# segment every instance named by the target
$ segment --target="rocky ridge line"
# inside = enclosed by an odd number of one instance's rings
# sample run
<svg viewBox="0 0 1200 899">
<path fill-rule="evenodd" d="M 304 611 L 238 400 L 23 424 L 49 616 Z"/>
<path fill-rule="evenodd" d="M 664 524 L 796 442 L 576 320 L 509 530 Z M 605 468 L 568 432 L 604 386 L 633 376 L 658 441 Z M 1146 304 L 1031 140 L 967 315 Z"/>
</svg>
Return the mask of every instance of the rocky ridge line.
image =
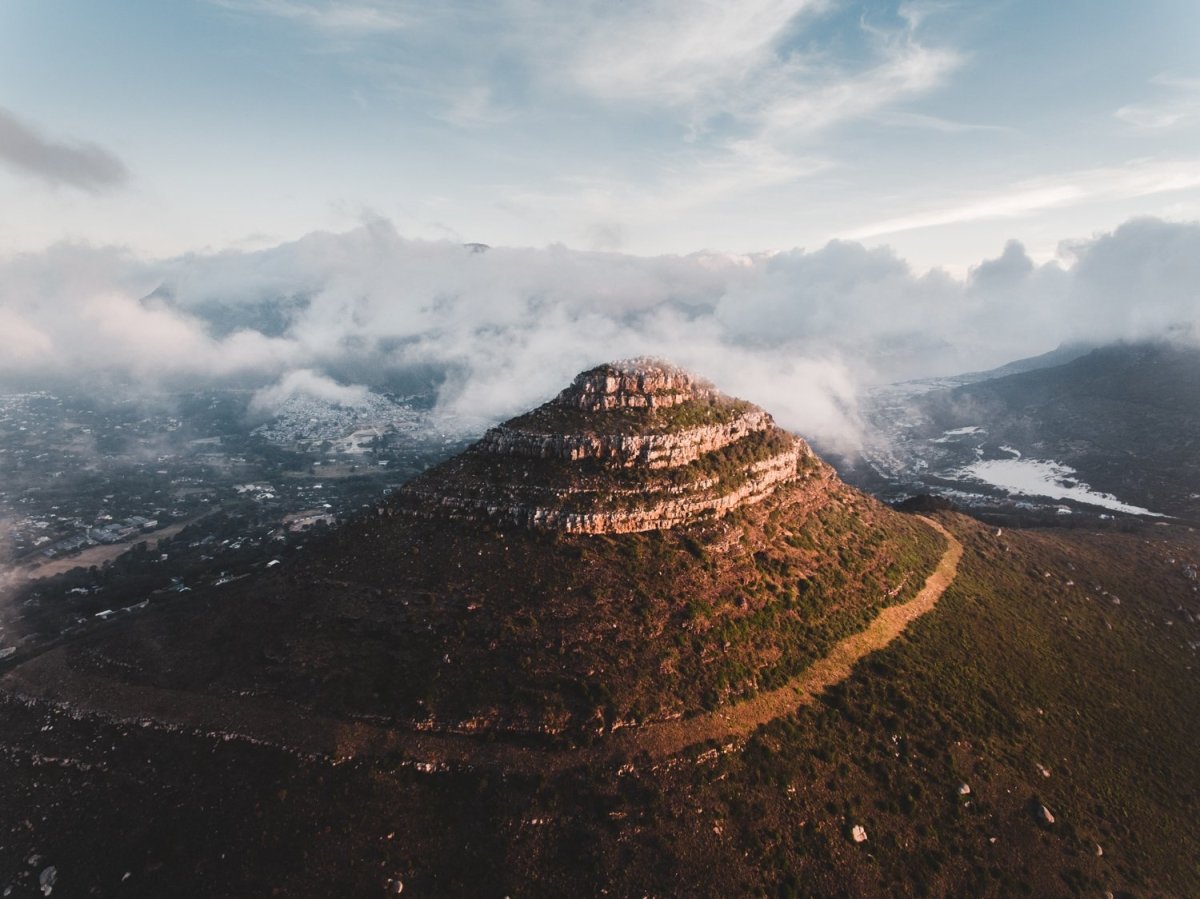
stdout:
<svg viewBox="0 0 1200 899">
<path fill-rule="evenodd" d="M 719 394 L 711 383 L 698 378 L 682 369 L 648 357 L 639 358 L 600 366 L 579 374 L 570 386 L 560 393 L 555 403 L 574 405 L 587 412 L 598 412 L 616 409 L 641 409 L 671 407 L 689 400 L 715 398 Z"/>
<path fill-rule="evenodd" d="M 752 410 L 735 416 L 731 421 L 721 424 L 699 426 L 674 432 L 637 434 L 537 433 L 502 425 L 489 429 L 482 438 L 480 450 L 494 454 L 547 459 L 555 458 L 571 461 L 594 459 L 623 466 L 641 465 L 650 468 L 667 468 L 681 466 L 756 432 L 768 430 L 773 424 L 771 417 L 762 410 Z"/>
<path fill-rule="evenodd" d="M 662 361 L 638 359 L 601 366 L 579 374 L 570 386 L 545 405 L 494 428 L 465 453 L 410 483 L 401 493 L 400 508 L 410 513 L 496 521 L 504 524 L 576 533 L 626 533 L 671 528 L 700 519 L 717 517 L 770 496 L 780 485 L 828 472 L 804 441 L 778 428 L 769 414 L 754 405 L 722 395 L 712 385 Z"/>
</svg>

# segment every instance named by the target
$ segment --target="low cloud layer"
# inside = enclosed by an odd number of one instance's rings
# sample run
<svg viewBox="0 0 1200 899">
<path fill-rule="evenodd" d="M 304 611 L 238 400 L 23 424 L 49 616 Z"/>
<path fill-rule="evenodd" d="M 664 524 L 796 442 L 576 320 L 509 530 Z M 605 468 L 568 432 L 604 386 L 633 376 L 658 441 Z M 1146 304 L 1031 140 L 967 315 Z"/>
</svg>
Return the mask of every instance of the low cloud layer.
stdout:
<svg viewBox="0 0 1200 899">
<path fill-rule="evenodd" d="M 332 404 L 352 408 L 365 406 L 368 402 L 369 390 L 365 385 L 339 383 L 331 378 L 309 369 L 298 369 L 283 376 L 278 382 L 259 390 L 254 394 L 250 406 L 250 414 L 272 416 L 289 400 L 299 397 L 313 399 Z"/>
<path fill-rule="evenodd" d="M 1132 220 L 1112 233 L 1064 244 L 1058 261 L 1036 266 L 1016 241 L 959 280 L 938 270 L 919 275 L 889 249 L 838 240 L 817 250 L 744 257 L 711 253 L 650 258 L 549 248 L 472 251 L 455 243 L 406 240 L 380 219 L 343 234 L 318 233 L 264 251 L 213 253 L 146 263 L 118 250 L 69 245 L 0 262 L 0 379 L 76 378 L 82 384 L 102 377 L 169 386 L 235 382 L 258 388 L 261 405 L 301 392 L 345 404 L 360 401 L 365 386 L 434 385 L 445 420 L 471 431 L 544 400 L 589 364 L 646 353 L 673 359 L 774 412 L 781 423 L 837 448 L 850 449 L 857 440 L 856 397 L 870 383 L 985 368 L 1079 339 L 1102 341 L 1197 333 L 1200 278 L 1200 225 Z"/>
<path fill-rule="evenodd" d="M 88 191 L 98 191 L 121 186 L 128 178 L 128 171 L 122 161 L 111 152 L 95 144 L 81 141 L 61 141 L 48 138 L 4 108 L 0 106 L 0 163 L 23 175 L 29 175 L 55 186 L 69 186 Z"/>
</svg>

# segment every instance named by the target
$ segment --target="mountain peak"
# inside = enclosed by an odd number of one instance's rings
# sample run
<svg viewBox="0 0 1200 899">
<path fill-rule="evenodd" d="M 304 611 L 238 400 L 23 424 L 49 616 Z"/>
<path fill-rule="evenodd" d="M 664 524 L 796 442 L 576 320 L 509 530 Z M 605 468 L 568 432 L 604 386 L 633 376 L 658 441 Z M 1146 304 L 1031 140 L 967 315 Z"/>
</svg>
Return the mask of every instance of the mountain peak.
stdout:
<svg viewBox="0 0 1200 899">
<path fill-rule="evenodd" d="M 561 392 L 554 402 L 593 412 L 615 409 L 653 409 L 675 406 L 686 402 L 710 398 L 718 393 L 713 385 L 670 363 L 652 357 L 640 357 L 601 365 L 578 374 L 570 386 Z"/>
<path fill-rule="evenodd" d="M 605 364 L 583 372 L 552 401 L 489 430 L 478 444 L 405 487 L 401 507 L 419 514 L 449 513 L 453 516 L 580 533 L 611 533 L 660 530 L 719 516 L 769 497 L 779 485 L 810 475 L 829 473 L 803 440 L 778 428 L 769 414 L 751 403 L 723 395 L 710 383 L 660 359 L 641 358 Z"/>
</svg>

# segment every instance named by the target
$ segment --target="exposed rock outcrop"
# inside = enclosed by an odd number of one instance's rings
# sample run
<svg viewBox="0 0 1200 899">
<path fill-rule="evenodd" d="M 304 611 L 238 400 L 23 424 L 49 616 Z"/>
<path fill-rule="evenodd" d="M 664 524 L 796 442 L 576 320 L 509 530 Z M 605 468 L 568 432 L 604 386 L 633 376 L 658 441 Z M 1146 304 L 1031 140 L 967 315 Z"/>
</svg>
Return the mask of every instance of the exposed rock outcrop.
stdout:
<svg viewBox="0 0 1200 899">
<path fill-rule="evenodd" d="M 615 409 L 648 409 L 669 407 L 693 400 L 715 398 L 719 395 L 712 384 L 697 378 L 684 370 L 651 358 L 640 358 L 597 367 L 582 373 L 556 398 L 558 404 L 575 406 L 587 412 L 597 412 Z"/>
<path fill-rule="evenodd" d="M 657 360 L 638 359 L 601 366 L 582 373 L 551 402 L 490 430 L 464 454 L 409 484 L 401 494 L 400 507 L 418 514 L 444 514 L 575 533 L 625 533 L 669 528 L 762 501 L 780 485 L 806 476 L 824 480 L 832 474 L 802 440 L 778 428 L 769 414 L 750 403 L 721 395 L 711 384 Z"/>
<path fill-rule="evenodd" d="M 490 429 L 484 436 L 481 449 L 487 452 L 531 458 L 556 458 L 572 461 L 591 459 L 624 466 L 640 465 L 650 468 L 666 468 L 686 464 L 709 452 L 720 449 L 748 435 L 771 428 L 773 421 L 768 414 L 757 408 L 736 414 L 726 423 L 700 425 L 671 432 L 626 434 L 618 433 L 538 433 L 503 425 Z"/>
</svg>

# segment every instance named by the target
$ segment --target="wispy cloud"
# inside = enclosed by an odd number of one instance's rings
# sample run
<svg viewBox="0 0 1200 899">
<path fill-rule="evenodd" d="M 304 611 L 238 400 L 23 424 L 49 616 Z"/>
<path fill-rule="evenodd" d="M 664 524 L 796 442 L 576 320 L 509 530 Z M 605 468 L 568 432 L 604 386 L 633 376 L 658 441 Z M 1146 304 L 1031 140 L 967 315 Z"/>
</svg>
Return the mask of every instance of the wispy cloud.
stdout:
<svg viewBox="0 0 1200 899">
<path fill-rule="evenodd" d="M 43 135 L 32 125 L 23 121 L 6 109 L 0 107 L 0 162 L 22 174 L 29 175 L 56 186 L 65 185 L 89 191 L 98 191 L 119 186 L 127 181 L 129 174 L 123 162 L 111 152 L 93 143 L 73 140 L 56 140 Z"/>
<path fill-rule="evenodd" d="M 764 135 L 781 139 L 820 132 L 844 121 L 876 113 L 897 101 L 913 97 L 936 87 L 961 64 L 961 56 L 953 50 L 927 47 L 908 38 L 892 42 L 884 49 L 882 62 L 863 71 L 848 73 L 835 73 L 808 83 L 798 82 L 785 94 L 765 108 L 762 114 Z"/>
<path fill-rule="evenodd" d="M 1192 188 L 1200 186 L 1200 159 L 1136 160 L 1123 167 L 1108 167 L 1024 180 L 992 192 L 981 193 L 970 199 L 869 223 L 841 234 L 844 239 L 859 240 L 919 229 L 991 219 L 1013 218 L 1055 208 L 1099 200 L 1127 199 Z"/>
<path fill-rule="evenodd" d="M 905 115 L 896 108 L 939 87 L 966 61 L 955 48 L 925 44 L 916 30 L 935 8 L 900 16 L 900 22 L 886 27 L 859 21 L 856 29 L 862 52 L 847 60 L 802 52 L 802 36 L 818 26 L 831 4 L 804 0 L 757 0 L 749 6 L 671 0 L 647 6 L 611 7 L 559 16 L 548 33 L 537 33 L 538 51 L 526 46 L 530 58 L 540 60 L 541 77 L 561 90 L 571 88 L 593 102 L 617 104 L 623 109 L 654 110 L 683 129 L 685 146 L 674 149 L 668 165 L 646 166 L 638 178 L 584 177 L 588 191 L 572 194 L 569 201 L 595 204 L 599 215 L 644 222 L 678 214 L 766 188 L 800 182 L 832 167 L 827 133 L 855 119 Z M 957 126 L 930 118 L 920 124 L 947 130 Z"/>
<path fill-rule="evenodd" d="M 1159 97 L 1155 100 L 1122 106 L 1115 111 L 1115 117 L 1139 130 L 1158 131 L 1200 120 L 1200 79 L 1161 74 L 1150 80 L 1152 85 L 1158 89 Z"/>
<path fill-rule="evenodd" d="M 451 95 L 449 108 L 435 116 L 441 120 L 462 128 L 476 128 L 496 125 L 511 120 L 514 116 L 514 111 L 504 108 L 495 101 L 493 87 L 485 83 L 475 83 L 468 86 L 456 95 Z"/>
<path fill-rule="evenodd" d="M 596 6 L 570 24 L 570 32 L 561 35 L 564 48 L 569 48 L 573 61 L 568 71 L 578 85 L 595 96 L 644 103 L 684 105 L 728 103 L 738 86 L 746 87 L 780 62 L 776 50 L 788 27 L 802 14 L 820 12 L 828 4 L 814 0 L 748 0 L 738 5 L 712 0 L 667 0 L 648 4 L 616 4 Z"/>
<path fill-rule="evenodd" d="M 734 5 L 708 0 L 702 3 L 668 0 L 656 4 L 602 7 L 602 13 L 587 13 L 561 20 L 548 48 L 541 34 L 537 55 L 554 65 L 546 73 L 561 81 L 564 70 L 575 88 L 594 98 L 671 111 L 692 128 L 693 136 L 709 131 L 720 142 L 722 129 L 711 123 L 731 120 L 740 124 L 739 140 L 779 141 L 814 135 L 845 121 L 878 112 L 938 87 L 964 60 L 954 48 L 928 45 L 918 38 L 918 27 L 937 10 L 902 10 L 901 24 L 885 27 L 859 21 L 858 30 L 864 53 L 848 61 L 826 53 L 803 50 L 803 36 L 822 26 L 822 17 L 833 5 L 823 0 L 762 0 Z"/>
<path fill-rule="evenodd" d="M 725 150 L 730 140 L 792 138 L 825 130 L 841 122 L 879 111 L 938 87 L 964 60 L 954 48 L 929 45 L 917 36 L 927 19 L 939 12 L 935 5 L 906 5 L 888 26 L 859 21 L 855 43 L 863 45 L 843 58 L 810 48 L 839 6 L 831 0 L 748 0 L 734 5 L 720 0 L 659 0 L 655 2 L 563 4 L 557 0 L 499 0 L 489 5 L 463 4 L 432 11 L 373 0 L 211 0 L 227 8 L 301 22 L 325 34 L 335 49 L 355 51 L 352 65 L 407 95 L 417 83 L 422 96 L 441 94 L 447 108 L 437 117 L 450 124 L 471 127 L 509 121 L 522 111 L 502 99 L 510 87 L 524 107 L 545 110 L 561 102 L 579 113 L 587 103 L 597 115 L 626 118 L 656 111 L 696 144 L 706 139 Z M 390 39 L 357 46 L 352 39 L 390 33 Z"/>
<path fill-rule="evenodd" d="M 596 222 L 606 231 L 628 232 L 627 223 L 635 223 L 640 228 L 674 228 L 682 218 L 727 202 L 741 202 L 765 190 L 811 178 L 836 168 L 836 162 L 822 156 L 785 153 L 765 141 L 741 140 L 720 148 L 699 149 L 657 172 L 652 184 L 627 177 L 584 175 L 551 179 L 537 189 L 513 185 L 501 192 L 500 206 L 517 214 L 551 214 L 564 221 L 581 216 L 591 221 L 585 236 L 589 245 L 609 249 L 613 246 L 595 243 Z"/>
<path fill-rule="evenodd" d="M 239 12 L 265 15 L 293 21 L 319 30 L 337 33 L 358 33 L 365 34 L 396 31 L 408 27 L 415 18 L 405 3 L 373 2 L 366 0 L 211 0 L 218 5 Z"/>
<path fill-rule="evenodd" d="M 928 130 L 946 134 L 954 134 L 978 132 L 990 132 L 997 133 L 1010 132 L 1014 129 L 1003 126 L 957 121 L 933 115 L 904 111 L 890 111 L 874 116 L 874 120 L 883 125 Z"/>
</svg>

